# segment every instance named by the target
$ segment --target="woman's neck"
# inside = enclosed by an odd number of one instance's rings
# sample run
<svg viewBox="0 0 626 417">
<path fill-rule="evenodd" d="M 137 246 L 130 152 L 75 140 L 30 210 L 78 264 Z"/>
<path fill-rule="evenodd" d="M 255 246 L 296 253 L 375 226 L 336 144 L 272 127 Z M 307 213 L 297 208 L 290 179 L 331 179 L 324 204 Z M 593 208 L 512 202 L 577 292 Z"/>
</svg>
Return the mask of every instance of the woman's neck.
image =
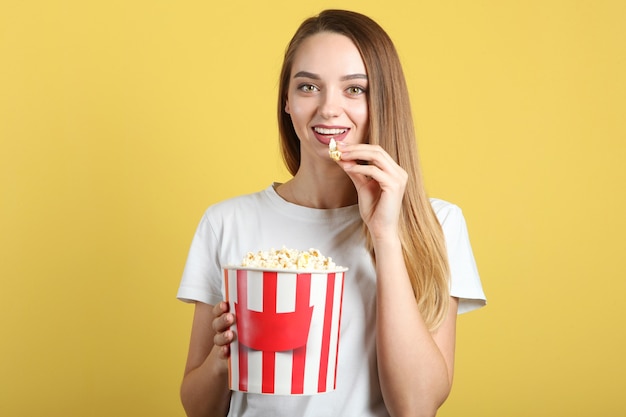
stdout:
<svg viewBox="0 0 626 417">
<path fill-rule="evenodd" d="M 352 182 L 343 172 L 338 175 L 323 177 L 318 177 L 310 175 L 304 175 L 298 172 L 292 179 L 283 184 L 280 184 L 276 189 L 277 193 L 284 199 L 295 204 L 306 207 L 324 209 L 328 209 L 344 207 L 357 204 L 358 200 L 356 191 Z"/>
</svg>

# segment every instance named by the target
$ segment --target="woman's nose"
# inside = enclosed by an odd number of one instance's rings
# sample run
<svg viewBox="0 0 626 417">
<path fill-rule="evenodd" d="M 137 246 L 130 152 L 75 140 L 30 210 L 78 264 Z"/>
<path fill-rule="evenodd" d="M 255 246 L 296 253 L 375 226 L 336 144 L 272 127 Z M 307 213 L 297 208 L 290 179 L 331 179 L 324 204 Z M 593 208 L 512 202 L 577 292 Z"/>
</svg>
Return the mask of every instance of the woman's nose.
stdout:
<svg viewBox="0 0 626 417">
<path fill-rule="evenodd" d="M 326 90 L 322 97 L 322 100 L 320 104 L 320 115 L 325 118 L 331 118 L 339 116 L 341 113 L 341 99 L 340 95 L 333 91 Z"/>
</svg>

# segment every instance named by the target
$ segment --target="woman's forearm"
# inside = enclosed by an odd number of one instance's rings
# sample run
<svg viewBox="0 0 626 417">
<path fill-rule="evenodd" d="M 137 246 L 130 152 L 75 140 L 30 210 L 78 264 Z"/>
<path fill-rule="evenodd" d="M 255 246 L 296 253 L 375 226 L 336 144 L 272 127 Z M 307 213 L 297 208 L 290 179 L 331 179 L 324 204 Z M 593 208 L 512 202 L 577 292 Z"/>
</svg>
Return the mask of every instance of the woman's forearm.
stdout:
<svg viewBox="0 0 626 417">
<path fill-rule="evenodd" d="M 428 329 L 418 309 L 403 258 L 399 239 L 390 239 L 384 242 L 374 242 L 376 257 L 377 283 L 377 355 L 381 387 L 386 404 L 392 416 L 434 416 L 449 394 L 451 386 L 451 365 L 445 360 L 451 356 L 443 353 Z"/>
<path fill-rule="evenodd" d="M 230 395 L 230 391 L 228 387 L 228 375 L 223 370 L 219 363 L 218 352 L 218 348 L 214 348 L 201 366 L 186 373 L 181 386 L 181 400 L 186 413 L 188 417 L 223 417 L 227 415 L 229 409 Z"/>
</svg>

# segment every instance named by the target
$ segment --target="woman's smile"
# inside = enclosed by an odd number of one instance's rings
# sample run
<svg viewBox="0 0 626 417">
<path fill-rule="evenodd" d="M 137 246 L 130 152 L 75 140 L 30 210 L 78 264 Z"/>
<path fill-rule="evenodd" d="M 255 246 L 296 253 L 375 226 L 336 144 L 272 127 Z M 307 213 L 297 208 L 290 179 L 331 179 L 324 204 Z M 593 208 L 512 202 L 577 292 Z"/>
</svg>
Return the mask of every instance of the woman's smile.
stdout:
<svg viewBox="0 0 626 417">
<path fill-rule="evenodd" d="M 349 132 L 351 128 L 343 127 L 330 127 L 317 125 L 312 128 L 314 136 L 323 144 L 327 146 L 331 139 L 335 139 L 335 141 L 339 142 L 345 139 Z"/>
</svg>

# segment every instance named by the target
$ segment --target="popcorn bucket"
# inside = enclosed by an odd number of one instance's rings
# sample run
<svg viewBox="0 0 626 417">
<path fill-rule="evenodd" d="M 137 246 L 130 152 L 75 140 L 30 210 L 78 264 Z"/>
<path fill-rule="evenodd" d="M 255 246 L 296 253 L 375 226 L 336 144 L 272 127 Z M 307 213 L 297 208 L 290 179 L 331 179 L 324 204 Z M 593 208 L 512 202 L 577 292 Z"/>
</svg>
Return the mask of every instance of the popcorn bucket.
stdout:
<svg viewBox="0 0 626 417">
<path fill-rule="evenodd" d="M 232 327 L 237 339 L 230 345 L 229 372 L 229 386 L 231 390 L 265 394 L 300 395 L 310 395 L 332 391 L 336 388 L 336 375 L 343 290 L 343 284 L 346 268 L 338 268 L 332 271 L 313 271 L 309 272 L 237 267 L 224 269 L 225 297 L 236 317 L 236 322 Z"/>
</svg>

